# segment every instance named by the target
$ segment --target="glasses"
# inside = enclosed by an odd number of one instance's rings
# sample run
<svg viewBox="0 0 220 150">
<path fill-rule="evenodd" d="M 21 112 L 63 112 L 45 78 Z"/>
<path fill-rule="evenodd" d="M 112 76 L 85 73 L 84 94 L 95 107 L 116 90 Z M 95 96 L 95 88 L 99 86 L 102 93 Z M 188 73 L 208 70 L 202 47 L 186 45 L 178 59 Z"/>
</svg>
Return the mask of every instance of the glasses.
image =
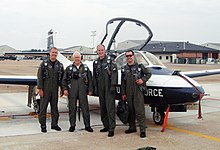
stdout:
<svg viewBox="0 0 220 150">
<path fill-rule="evenodd" d="M 132 57 L 134 55 L 126 55 L 126 57 Z"/>
</svg>

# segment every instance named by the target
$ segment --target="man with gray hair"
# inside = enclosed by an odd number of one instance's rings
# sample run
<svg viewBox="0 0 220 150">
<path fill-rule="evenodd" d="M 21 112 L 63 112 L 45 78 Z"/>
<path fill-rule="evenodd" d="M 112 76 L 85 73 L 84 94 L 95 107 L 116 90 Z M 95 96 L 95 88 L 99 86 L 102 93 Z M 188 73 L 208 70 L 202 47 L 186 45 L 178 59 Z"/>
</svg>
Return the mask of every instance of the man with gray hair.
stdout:
<svg viewBox="0 0 220 150">
<path fill-rule="evenodd" d="M 81 55 L 77 50 L 73 55 L 73 64 L 70 65 L 66 68 L 62 82 L 63 89 L 64 91 L 64 95 L 69 97 L 68 98 L 69 104 L 68 103 L 69 111 L 69 117 L 70 125 L 69 132 L 74 132 L 76 124 L 76 116 L 77 104 L 77 100 L 79 100 L 79 104 L 82 110 L 83 118 L 85 126 L 85 130 L 89 132 L 93 132 L 93 130 L 90 125 L 90 118 L 88 101 L 87 94 L 92 96 L 92 76 L 91 72 L 86 64 L 81 63 Z"/>
</svg>

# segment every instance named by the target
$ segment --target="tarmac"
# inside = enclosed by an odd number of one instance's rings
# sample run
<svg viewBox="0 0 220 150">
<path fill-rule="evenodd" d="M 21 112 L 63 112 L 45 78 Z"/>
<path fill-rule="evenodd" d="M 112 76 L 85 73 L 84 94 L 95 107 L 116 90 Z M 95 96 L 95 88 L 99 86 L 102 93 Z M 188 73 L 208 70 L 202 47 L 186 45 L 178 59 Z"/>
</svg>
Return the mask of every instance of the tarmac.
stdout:
<svg viewBox="0 0 220 150">
<path fill-rule="evenodd" d="M 29 116 L 29 112 L 33 112 L 33 109 L 27 107 L 27 86 L 19 85 L 0 85 L 0 150 L 28 150 L 51 149 L 55 150 L 66 149 L 90 149 L 94 150 L 98 149 L 109 150 L 114 149 L 125 150 L 129 149 L 133 150 L 145 147 L 154 147 L 160 150 L 177 150 L 175 149 L 184 150 L 194 149 L 197 150 L 205 149 L 220 150 L 220 118 L 220 75 L 214 75 L 212 76 L 195 78 L 196 81 L 204 86 L 206 93 L 211 95 L 203 98 L 202 103 L 202 113 L 203 119 L 197 119 L 198 115 L 198 110 L 190 110 L 185 113 L 170 113 L 167 128 L 165 132 L 161 132 L 162 127 L 155 125 L 152 119 L 152 114 L 148 106 L 145 107 L 147 128 L 147 138 L 139 138 L 139 131 L 128 135 L 123 132 L 129 127 L 122 124 L 116 116 L 117 124 L 114 137 L 108 137 L 106 133 L 100 133 L 99 130 L 103 128 L 100 119 L 100 111 L 98 99 L 93 97 L 89 97 L 91 124 L 94 130 L 93 133 L 86 132 L 84 129 L 82 114 L 81 115 L 80 121 L 77 119 L 76 131 L 72 133 L 68 132 L 69 126 L 67 103 L 66 98 L 61 98 L 59 101 L 59 105 L 60 115 L 59 124 L 63 131 L 59 132 L 50 129 L 51 118 L 47 118 L 47 125 L 48 133 L 40 133 L 40 127 L 38 120 L 35 116 Z M 9 61 L 0 61 L 0 75 L 36 75 L 38 67 L 41 62 L 40 60 L 31 60 Z M 212 69 L 219 69 L 220 65 L 188 64 L 173 64 L 169 63 L 165 66 L 173 70 L 190 71 Z"/>
<path fill-rule="evenodd" d="M 0 150 L 17 149 L 15 150 L 42 149 L 51 149 L 55 150 L 66 149 L 101 149 L 105 150 L 118 149 L 130 149 L 132 150 L 145 147 L 153 147 L 159 150 L 172 150 L 176 149 L 183 150 L 190 150 L 188 149 L 198 150 L 205 149 L 220 150 L 220 118 L 219 120 L 220 112 L 220 83 L 216 83 L 208 84 L 202 84 L 206 92 L 209 96 L 204 97 L 202 101 L 202 113 L 203 119 L 197 119 L 198 115 L 198 110 L 188 110 L 188 112 L 182 113 L 170 113 L 167 128 L 165 132 L 161 132 L 162 127 L 154 124 L 152 118 L 152 114 L 148 106 L 144 107 L 146 108 L 147 138 L 139 138 L 139 131 L 128 135 L 123 132 L 128 128 L 127 125 L 123 125 L 117 117 L 117 124 L 114 137 L 108 137 L 106 133 L 100 133 L 99 130 L 103 128 L 100 119 L 100 112 L 98 99 L 94 97 L 89 97 L 91 124 L 94 130 L 93 133 L 86 132 L 84 129 L 83 119 L 81 114 L 80 122 L 77 118 L 76 131 L 72 133 L 68 132 L 69 127 L 67 103 L 66 98 L 60 98 L 59 103 L 60 117 L 59 124 L 63 131 L 58 132 L 50 129 L 51 118 L 47 118 L 47 125 L 48 133 L 40 133 L 40 126 L 37 117 L 27 115 L 34 110 L 26 106 L 27 100 L 27 92 L 17 93 L 0 93 Z"/>
</svg>

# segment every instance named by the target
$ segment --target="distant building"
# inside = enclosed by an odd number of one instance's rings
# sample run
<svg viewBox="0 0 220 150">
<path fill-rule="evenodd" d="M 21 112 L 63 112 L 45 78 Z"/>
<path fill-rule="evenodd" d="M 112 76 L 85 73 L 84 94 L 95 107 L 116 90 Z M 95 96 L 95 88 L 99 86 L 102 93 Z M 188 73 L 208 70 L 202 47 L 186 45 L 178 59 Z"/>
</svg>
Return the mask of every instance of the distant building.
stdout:
<svg viewBox="0 0 220 150">
<path fill-rule="evenodd" d="M 119 50 L 132 48 L 138 46 L 142 44 L 145 40 L 126 40 L 128 41 L 124 41 L 119 43 L 118 44 L 116 49 Z"/>
<path fill-rule="evenodd" d="M 200 45 L 205 46 L 211 48 L 216 49 L 220 51 L 220 43 L 205 43 Z"/>
<path fill-rule="evenodd" d="M 11 48 L 7 48 L 5 45 L 2 51 L 3 52 L 8 56 L 17 56 L 21 57 L 25 59 L 45 59 L 49 54 L 49 52 L 48 51 L 44 51 L 33 49 L 31 50 L 17 51 Z M 93 59 L 97 58 L 97 54 L 93 53 L 93 50 L 94 49 L 83 46 L 72 46 L 74 47 L 64 48 L 66 49 L 60 48 L 58 48 L 61 53 L 62 54 L 69 59 L 73 57 L 72 56 L 75 51 L 78 51 L 83 54 L 82 55 L 84 60 L 95 60 Z M 0 49 L 1 51 L 1 46 Z"/>
<path fill-rule="evenodd" d="M 206 46 L 206 47 L 215 49 L 219 50 L 218 57 L 218 63 L 220 63 L 219 59 L 220 61 L 220 43 L 205 43 L 203 44 L 202 45 L 202 46 Z M 211 58 L 211 60 L 212 60 L 212 59 Z"/>
<path fill-rule="evenodd" d="M 220 51 L 216 50 L 218 49 L 211 48 L 204 46 L 194 44 L 187 42 L 180 42 L 160 41 L 151 41 L 141 50 L 146 51 L 147 51 L 152 53 L 158 57 L 162 62 L 184 63 L 202 63 L 206 62 L 210 60 L 215 60 L 220 58 Z M 135 46 L 131 49 L 137 49 L 141 46 Z M 125 44 L 127 42 L 123 42 L 122 45 L 123 43 Z M 129 42 L 130 44 L 132 43 L 130 42 Z"/>
<path fill-rule="evenodd" d="M 125 41 L 118 43 L 117 48 L 115 49 L 119 50 L 132 48 L 137 47 L 141 45 L 146 41 L 144 40 L 128 40 L 126 41 Z M 170 41 L 151 41 L 147 44 L 152 44 L 164 42 L 168 43 Z"/>
<path fill-rule="evenodd" d="M 4 45 L 0 46 L 0 56 L 3 56 L 5 53 L 10 52 L 18 52 L 18 51 L 11 47 L 7 45 Z"/>
<path fill-rule="evenodd" d="M 93 54 L 93 50 L 94 49 L 83 46 L 73 46 L 68 48 L 62 49 L 60 50 L 62 54 L 63 53 L 67 58 L 71 58 L 73 53 L 76 51 L 78 51 L 83 54 L 83 59 L 88 60 L 94 60 L 97 56 Z"/>
</svg>

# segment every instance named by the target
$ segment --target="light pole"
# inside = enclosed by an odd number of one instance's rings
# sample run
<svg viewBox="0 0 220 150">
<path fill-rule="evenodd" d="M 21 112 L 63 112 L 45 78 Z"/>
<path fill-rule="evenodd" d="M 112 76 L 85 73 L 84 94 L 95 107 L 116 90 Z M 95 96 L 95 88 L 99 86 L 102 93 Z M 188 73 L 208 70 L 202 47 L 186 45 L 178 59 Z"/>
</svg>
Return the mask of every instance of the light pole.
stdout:
<svg viewBox="0 0 220 150">
<path fill-rule="evenodd" d="M 80 48 L 80 53 L 82 53 L 83 49 L 81 45 Z"/>
<path fill-rule="evenodd" d="M 95 41 L 96 31 L 91 31 L 92 35 L 91 33 L 92 39 L 92 45 L 93 43 L 92 48 L 94 52 L 94 41 L 95 43 L 94 39 Z"/>
</svg>

